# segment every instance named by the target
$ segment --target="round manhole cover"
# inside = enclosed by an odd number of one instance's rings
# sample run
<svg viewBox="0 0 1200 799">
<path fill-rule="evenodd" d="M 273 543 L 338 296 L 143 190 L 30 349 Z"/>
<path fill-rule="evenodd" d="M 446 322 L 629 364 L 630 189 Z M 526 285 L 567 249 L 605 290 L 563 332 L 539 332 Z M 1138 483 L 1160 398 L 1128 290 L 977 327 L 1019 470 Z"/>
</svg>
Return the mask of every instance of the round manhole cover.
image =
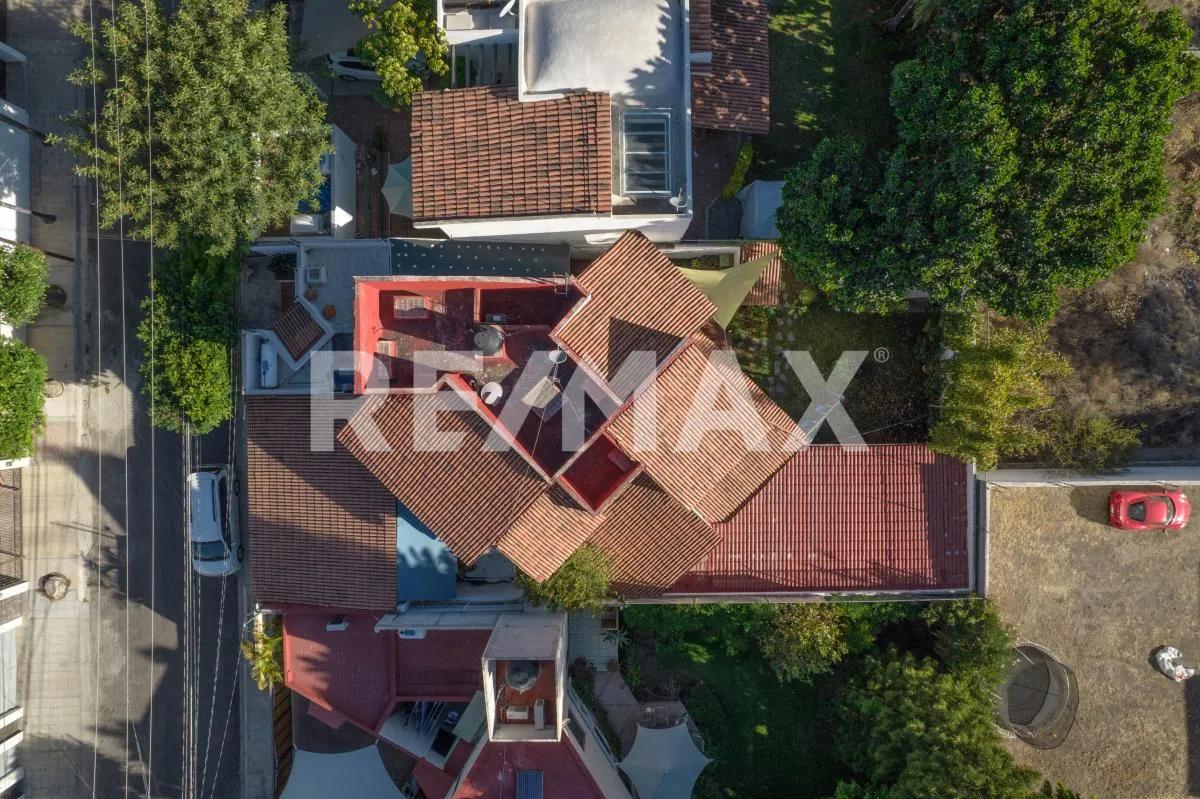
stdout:
<svg viewBox="0 0 1200 799">
<path fill-rule="evenodd" d="M 40 590 L 50 600 L 58 600 L 65 597 L 70 587 L 71 582 L 66 576 L 60 573 L 51 573 L 42 577 L 40 581 Z"/>
<path fill-rule="evenodd" d="M 51 284 L 47 286 L 44 297 L 45 304 L 49 307 L 59 309 L 65 307 L 67 300 L 67 295 L 65 289 L 60 286 Z"/>
</svg>

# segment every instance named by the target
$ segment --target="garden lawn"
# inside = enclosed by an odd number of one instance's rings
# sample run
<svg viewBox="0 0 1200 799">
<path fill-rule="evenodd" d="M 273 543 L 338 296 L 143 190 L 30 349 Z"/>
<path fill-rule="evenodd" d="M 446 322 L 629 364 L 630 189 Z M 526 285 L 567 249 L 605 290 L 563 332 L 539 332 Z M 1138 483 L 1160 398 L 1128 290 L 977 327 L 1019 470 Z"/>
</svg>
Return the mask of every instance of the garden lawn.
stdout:
<svg viewBox="0 0 1200 799">
<path fill-rule="evenodd" d="M 844 134 L 858 137 L 874 148 L 888 142 L 892 131 L 892 117 L 888 102 L 891 68 L 905 50 L 904 33 L 887 35 L 878 24 L 892 14 L 900 0 L 775 0 L 769 22 L 771 131 L 768 136 L 755 138 L 755 161 L 749 179 L 782 180 L 788 169 L 809 154 L 823 136 Z"/>
<path fill-rule="evenodd" d="M 707 755 L 713 760 L 702 774 L 693 795 L 697 799 L 776 799 L 780 797 L 818 797 L 831 795 L 841 774 L 833 749 L 833 721 L 826 680 L 814 686 L 781 683 L 762 659 L 755 656 L 731 657 L 700 646 L 688 646 L 686 654 L 665 655 L 663 665 L 679 674 L 683 701 L 706 742 Z"/>
<path fill-rule="evenodd" d="M 784 303 L 777 308 L 742 308 L 727 331 L 744 371 L 795 419 L 799 420 L 810 402 L 807 393 L 782 355 L 785 350 L 808 351 L 825 378 L 844 351 L 866 350 L 869 354 L 845 392 L 844 406 L 868 444 L 922 442 L 927 440 L 930 395 L 928 359 L 931 347 L 925 328 L 928 317 L 924 314 L 862 315 L 835 311 L 818 302 L 804 310 L 786 297 L 794 293 L 787 288 Z M 836 443 L 828 426 L 822 425 L 815 443 Z"/>
</svg>

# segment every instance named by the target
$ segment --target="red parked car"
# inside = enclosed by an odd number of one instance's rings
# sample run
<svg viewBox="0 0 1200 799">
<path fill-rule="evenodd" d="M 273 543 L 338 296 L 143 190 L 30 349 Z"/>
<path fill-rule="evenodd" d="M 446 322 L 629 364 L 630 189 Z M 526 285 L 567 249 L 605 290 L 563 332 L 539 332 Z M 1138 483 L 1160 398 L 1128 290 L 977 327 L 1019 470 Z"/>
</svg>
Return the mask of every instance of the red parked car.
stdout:
<svg viewBox="0 0 1200 799">
<path fill-rule="evenodd" d="M 1189 521 L 1191 508 L 1187 497 L 1180 491 L 1146 492 L 1139 491 L 1117 490 L 1111 493 L 1109 499 L 1109 523 L 1119 529 L 1138 531 L 1151 530 L 1181 530 Z"/>
</svg>

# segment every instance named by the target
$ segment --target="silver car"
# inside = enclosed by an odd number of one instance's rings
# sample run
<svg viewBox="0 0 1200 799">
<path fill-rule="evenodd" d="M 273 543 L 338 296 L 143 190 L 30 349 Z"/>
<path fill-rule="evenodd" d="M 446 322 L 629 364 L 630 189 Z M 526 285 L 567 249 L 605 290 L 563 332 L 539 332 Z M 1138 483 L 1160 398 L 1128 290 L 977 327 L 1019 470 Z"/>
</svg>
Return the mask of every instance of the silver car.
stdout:
<svg viewBox="0 0 1200 799">
<path fill-rule="evenodd" d="M 327 66 L 332 74 L 346 81 L 355 81 L 359 80 L 380 81 L 378 74 L 359 57 L 352 49 L 331 53 L 326 56 Z"/>
<path fill-rule="evenodd" d="M 209 465 L 197 468 L 187 478 L 188 515 L 187 526 L 193 566 L 201 576 L 226 576 L 236 572 L 244 555 L 238 521 L 239 515 L 236 497 L 240 492 L 240 485 L 229 466 Z"/>
</svg>

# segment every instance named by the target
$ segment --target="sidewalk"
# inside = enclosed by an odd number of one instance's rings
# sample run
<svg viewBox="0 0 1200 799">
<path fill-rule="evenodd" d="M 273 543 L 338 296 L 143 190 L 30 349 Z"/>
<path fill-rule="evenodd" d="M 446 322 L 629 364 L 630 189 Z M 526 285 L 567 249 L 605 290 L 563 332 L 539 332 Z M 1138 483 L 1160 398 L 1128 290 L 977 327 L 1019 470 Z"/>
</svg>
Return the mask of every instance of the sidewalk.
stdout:
<svg viewBox="0 0 1200 799">
<path fill-rule="evenodd" d="M 73 581 L 67 597 L 55 603 L 33 593 L 19 644 L 18 684 L 24 710 L 24 738 L 18 754 L 25 770 L 26 796 L 68 797 L 91 793 L 92 762 L 91 675 L 93 665 L 86 555 L 94 543 L 98 509 L 86 480 L 94 457 L 78 421 L 88 418 L 91 394 L 99 388 L 79 382 L 88 373 L 76 325 L 89 317 L 79 311 L 84 265 L 48 257 L 49 281 L 65 290 L 68 303 L 61 309 L 46 309 L 26 331 L 27 342 L 47 359 L 49 376 L 61 380 L 66 388 L 62 396 L 46 400 L 46 431 L 23 477 L 24 570 L 31 587 L 48 572 L 61 572 Z M 64 28 L 72 17 L 81 17 L 87 6 L 82 0 L 65 0 L 51 5 L 41 0 L 8 0 L 7 42 L 28 56 L 25 65 L 9 65 L 7 97 L 27 111 L 32 128 L 48 132 L 63 132 L 62 116 L 81 106 L 82 94 L 62 78 L 79 64 L 83 48 Z M 30 206 L 58 218 L 53 224 L 31 223 L 31 243 L 42 249 L 68 255 L 79 252 L 81 214 L 70 154 L 59 147 L 47 148 L 33 139 L 30 144 Z"/>
</svg>

